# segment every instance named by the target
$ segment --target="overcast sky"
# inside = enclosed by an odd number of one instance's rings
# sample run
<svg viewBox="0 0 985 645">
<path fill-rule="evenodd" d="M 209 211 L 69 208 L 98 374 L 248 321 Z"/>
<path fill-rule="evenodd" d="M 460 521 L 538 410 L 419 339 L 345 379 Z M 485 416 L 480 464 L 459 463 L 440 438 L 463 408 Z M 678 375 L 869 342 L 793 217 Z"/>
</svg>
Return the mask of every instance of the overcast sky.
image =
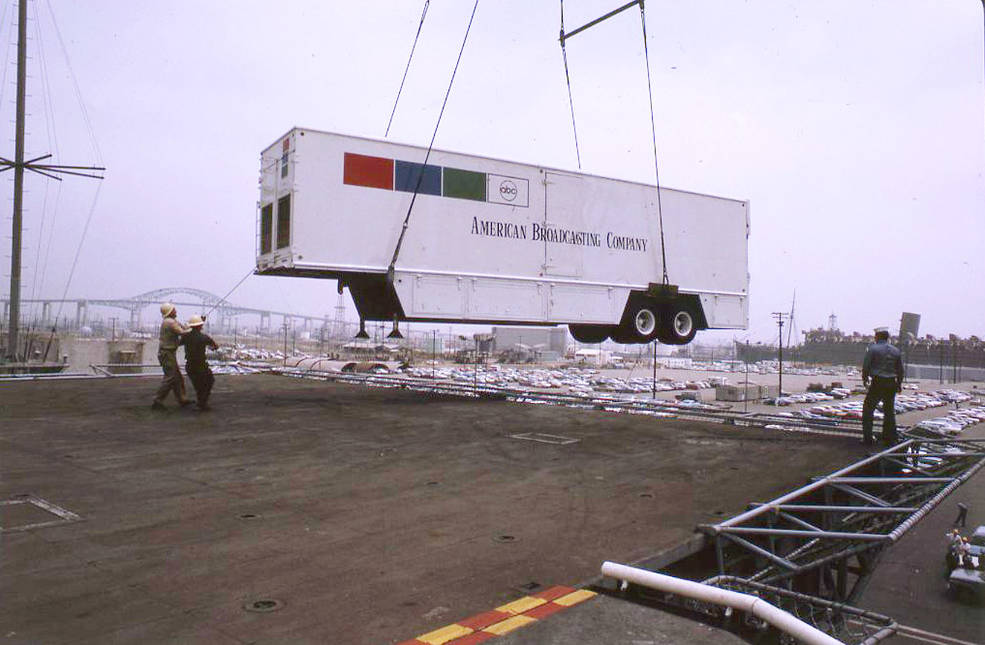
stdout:
<svg viewBox="0 0 985 645">
<path fill-rule="evenodd" d="M 662 184 L 751 201 L 750 330 L 736 337 L 767 341 L 775 331 L 769 312 L 789 310 L 795 289 L 798 328 L 819 327 L 833 311 L 844 330 L 867 330 L 878 324 L 896 325 L 902 310 L 923 314 L 921 333 L 985 336 L 985 222 L 985 96 L 983 92 L 982 4 L 978 0 L 652 1 L 646 4 Z M 31 0 L 29 156 L 56 150 L 61 164 L 103 163 L 107 167 L 69 294 L 80 297 L 122 297 L 168 286 L 194 286 L 222 295 L 254 266 L 258 154 L 293 125 L 382 139 L 424 2 L 284 1 L 280 2 L 177 0 L 166 2 Z M 572 169 L 576 163 L 560 47 L 557 1 L 482 0 L 435 146 L 443 149 Z M 568 41 L 568 54 L 584 172 L 652 183 L 654 179 L 639 11 L 632 9 Z M 58 187 L 30 176 L 27 194 L 24 295 L 61 296 L 97 188 L 94 180 L 71 178 Z M 471 9 L 469 0 L 432 1 L 389 139 L 427 146 Z M 239 304 L 330 315 L 337 299 L 333 282 L 251 276 L 230 299 Z M 2 2 L 2 123 L 13 119 L 14 1 Z M 565 22 L 570 29 L 621 4 L 622 0 L 567 0 Z M 69 71 L 75 74 L 99 152 L 91 146 Z M 48 9 L 54 10 L 68 57 L 63 52 Z M 11 133 L 0 156 L 13 157 Z M 10 197 L 10 172 L 2 184 Z"/>
</svg>

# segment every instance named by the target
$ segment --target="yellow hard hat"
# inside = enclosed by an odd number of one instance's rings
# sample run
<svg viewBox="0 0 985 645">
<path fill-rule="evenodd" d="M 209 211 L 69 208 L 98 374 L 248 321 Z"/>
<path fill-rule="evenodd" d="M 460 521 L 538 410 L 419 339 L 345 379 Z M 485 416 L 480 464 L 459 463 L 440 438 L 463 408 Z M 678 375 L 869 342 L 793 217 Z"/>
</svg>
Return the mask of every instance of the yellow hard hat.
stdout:
<svg viewBox="0 0 985 645">
<path fill-rule="evenodd" d="M 193 327 L 199 327 L 203 326 L 205 321 L 200 315 L 194 315 L 190 317 L 188 322 L 188 326 Z"/>
<path fill-rule="evenodd" d="M 166 317 L 176 310 L 175 306 L 171 303 L 168 302 L 161 304 L 160 309 L 162 316 Z"/>
</svg>

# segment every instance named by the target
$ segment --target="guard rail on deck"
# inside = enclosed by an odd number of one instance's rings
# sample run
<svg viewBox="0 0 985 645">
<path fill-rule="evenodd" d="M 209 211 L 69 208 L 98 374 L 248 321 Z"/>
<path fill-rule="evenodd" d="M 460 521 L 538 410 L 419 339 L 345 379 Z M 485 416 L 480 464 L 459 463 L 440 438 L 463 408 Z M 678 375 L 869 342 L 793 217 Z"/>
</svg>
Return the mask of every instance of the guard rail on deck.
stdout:
<svg viewBox="0 0 985 645">
<path fill-rule="evenodd" d="M 842 615 L 847 614 L 870 621 L 874 618 L 884 623 L 874 634 L 866 636 L 864 643 L 877 643 L 895 633 L 895 623 L 885 617 L 842 605 L 838 605 L 765 585 L 747 585 L 753 593 L 746 593 L 723 587 L 743 585 L 745 581 L 721 578 L 706 584 L 611 562 L 604 562 L 601 568 L 601 575 L 636 585 L 730 610 L 737 610 L 757 619 L 808 645 L 844 645 L 844 641 L 835 638 L 825 631 L 763 598 L 766 593 L 783 598 L 798 596 L 801 602 L 820 604 L 826 613 L 837 608 L 841 624 L 845 624 Z M 731 611 L 723 611 L 720 616 L 727 618 L 731 617 Z M 829 620 L 828 631 L 834 631 L 834 622 Z"/>
</svg>

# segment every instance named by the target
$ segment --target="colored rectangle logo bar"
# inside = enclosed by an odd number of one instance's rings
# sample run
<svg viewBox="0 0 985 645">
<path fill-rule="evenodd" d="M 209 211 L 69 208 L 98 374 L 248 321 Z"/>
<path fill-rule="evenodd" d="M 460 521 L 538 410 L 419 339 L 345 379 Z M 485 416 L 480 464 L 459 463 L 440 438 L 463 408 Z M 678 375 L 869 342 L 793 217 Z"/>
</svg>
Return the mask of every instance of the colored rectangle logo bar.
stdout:
<svg viewBox="0 0 985 645">
<path fill-rule="evenodd" d="M 394 182 L 394 160 L 345 152 L 344 157 L 344 163 L 343 180 L 344 184 L 393 190 Z"/>
<path fill-rule="evenodd" d="M 445 167 L 443 171 L 443 196 L 480 201 L 486 201 L 486 192 L 487 182 L 485 173 L 469 171 Z"/>
<path fill-rule="evenodd" d="M 524 179 L 499 175 L 487 174 L 487 194 L 488 202 L 523 207 L 528 207 L 528 181 Z"/>
<path fill-rule="evenodd" d="M 345 152 L 344 157 L 343 183 L 350 185 L 418 193 L 519 207 L 529 207 L 529 181 L 525 179 L 434 165 L 427 165 L 411 162 Z"/>
<path fill-rule="evenodd" d="M 430 165 L 425 166 L 421 164 L 397 160 L 395 164 L 394 189 L 399 191 L 412 192 L 416 190 L 420 194 L 441 195 L 441 167 Z M 418 188 L 418 180 L 420 183 Z"/>
</svg>

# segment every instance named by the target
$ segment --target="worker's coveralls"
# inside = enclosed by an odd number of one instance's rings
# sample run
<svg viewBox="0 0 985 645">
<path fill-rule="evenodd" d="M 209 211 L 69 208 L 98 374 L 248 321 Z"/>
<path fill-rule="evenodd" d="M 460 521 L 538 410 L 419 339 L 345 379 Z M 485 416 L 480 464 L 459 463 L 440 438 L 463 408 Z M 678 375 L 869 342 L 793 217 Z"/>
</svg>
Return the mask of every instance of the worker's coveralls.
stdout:
<svg viewBox="0 0 985 645">
<path fill-rule="evenodd" d="M 869 346 L 864 357 L 862 373 L 863 380 L 871 380 L 863 405 L 862 421 L 863 441 L 868 444 L 873 442 L 872 428 L 874 412 L 878 402 L 883 402 L 882 442 L 887 445 L 895 445 L 898 441 L 895 419 L 895 397 L 902 384 L 904 378 L 901 351 L 884 340 L 879 340 Z"/>
<path fill-rule="evenodd" d="M 176 358 L 176 352 L 182 334 L 186 333 L 186 329 L 174 318 L 169 317 L 163 320 L 160 329 L 158 359 L 164 373 L 163 379 L 155 395 L 154 401 L 159 404 L 163 403 L 169 392 L 173 391 L 176 399 L 180 402 L 184 399 L 184 386 L 182 376 L 179 370 Z"/>
<path fill-rule="evenodd" d="M 195 388 L 198 408 L 204 409 L 208 407 L 208 401 L 214 381 L 214 377 L 211 371 L 205 356 L 206 348 L 218 349 L 217 345 L 211 337 L 201 331 L 199 327 L 192 327 L 190 332 L 181 337 L 180 344 L 185 345 L 186 371 Z"/>
</svg>

